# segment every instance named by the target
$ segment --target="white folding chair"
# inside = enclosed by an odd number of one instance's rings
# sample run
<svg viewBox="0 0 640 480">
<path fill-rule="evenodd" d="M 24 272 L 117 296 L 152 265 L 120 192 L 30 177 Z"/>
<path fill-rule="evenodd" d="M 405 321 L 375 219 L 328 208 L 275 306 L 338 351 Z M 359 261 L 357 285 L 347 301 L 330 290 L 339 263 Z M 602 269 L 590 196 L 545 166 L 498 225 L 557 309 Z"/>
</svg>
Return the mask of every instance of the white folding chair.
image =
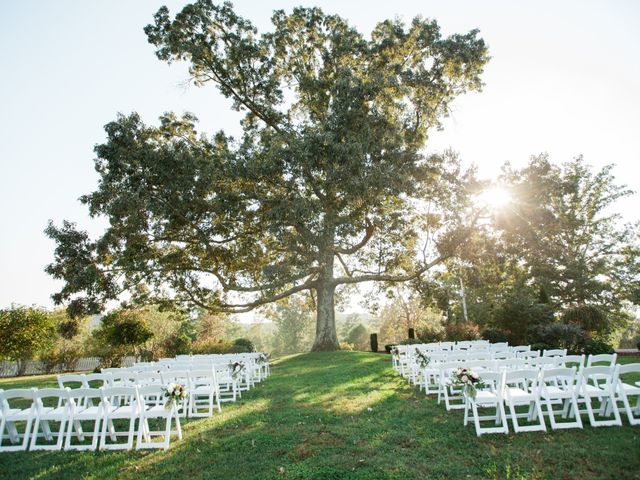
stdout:
<svg viewBox="0 0 640 480">
<path fill-rule="evenodd" d="M 561 362 L 561 357 L 551 356 L 546 357 L 542 356 L 543 357 L 531 358 L 527 359 L 527 363 L 529 366 L 529 368 L 536 369 L 545 369 L 556 368 L 560 366 Z"/>
<path fill-rule="evenodd" d="M 86 387 L 86 383 L 85 374 L 69 374 L 65 375 L 57 375 L 57 381 L 60 389 L 77 389 Z M 62 406 L 62 398 L 61 401 L 58 406 Z M 82 399 L 78 399 L 78 401 L 82 402 Z"/>
<path fill-rule="evenodd" d="M 29 450 L 61 450 L 62 448 L 66 431 L 66 425 L 69 420 L 70 414 L 70 408 L 67 390 L 58 388 L 46 388 L 34 391 L 35 409 L 35 417 Z M 51 441 L 54 437 L 58 438 L 55 444 L 38 444 L 37 440 L 40 435 L 40 426 L 42 426 L 42 435 L 47 441 Z M 59 423 L 59 428 L 57 432 L 52 431 L 50 422 L 55 422 Z M 45 405 L 45 403 L 51 404 L 51 406 Z"/>
<path fill-rule="evenodd" d="M 66 374 L 64 375 L 57 375 L 57 381 L 60 389 L 64 389 L 67 388 L 72 389 L 81 388 L 85 387 L 85 374 Z"/>
<path fill-rule="evenodd" d="M 539 395 L 541 400 L 546 406 L 547 413 L 552 429 L 582 428 L 583 425 L 579 414 L 574 416 L 575 421 L 558 421 L 556 417 L 559 413 L 563 419 L 567 419 L 572 412 L 578 412 L 578 407 L 576 397 L 576 388 L 575 384 L 576 376 L 576 369 L 563 367 L 542 370 L 539 385 Z M 553 405 L 560 405 L 561 410 L 555 410 Z"/>
<path fill-rule="evenodd" d="M 162 376 L 160 372 L 154 371 L 143 371 L 137 373 L 136 378 L 137 385 L 140 386 L 153 384 L 162 385 Z"/>
<path fill-rule="evenodd" d="M 472 350 L 467 353 L 466 361 L 483 360 L 491 360 L 492 358 L 491 352 L 488 350 L 484 350 L 478 351 Z"/>
<path fill-rule="evenodd" d="M 66 450 L 96 450 L 100 434 L 100 427 L 103 416 L 102 389 L 94 388 L 82 388 L 68 391 L 68 395 L 70 408 L 70 412 L 64 448 Z M 93 430 L 92 434 L 84 433 L 81 422 L 93 422 Z M 72 442 L 75 436 L 81 442 L 85 441 L 85 436 L 91 436 L 91 444 L 76 444 Z"/>
<path fill-rule="evenodd" d="M 567 368 L 573 367 L 575 366 L 577 371 L 580 371 L 585 365 L 585 358 L 584 354 L 580 355 L 568 355 L 564 357 L 561 357 L 561 361 L 560 366 Z"/>
<path fill-rule="evenodd" d="M 140 403 L 140 421 L 137 434 L 136 449 L 162 448 L 166 450 L 169 446 L 171 433 L 171 427 L 172 419 L 175 419 L 176 429 L 178 438 L 182 440 L 182 432 L 178 412 L 175 404 L 172 404 L 169 409 L 165 407 L 164 401 L 157 401 L 163 397 L 163 386 L 156 384 L 149 384 L 138 388 L 138 396 Z M 158 431 L 151 431 L 149 421 L 151 419 L 161 419 L 165 420 L 164 430 Z M 162 436 L 162 441 L 152 441 L 152 436 Z"/>
<path fill-rule="evenodd" d="M 133 448 L 133 444 L 135 432 L 136 422 L 140 414 L 140 403 L 138 397 L 138 389 L 134 386 L 125 386 L 123 387 L 111 387 L 102 389 L 103 418 L 99 449 L 105 449 L 116 450 L 129 449 Z M 129 427 L 127 432 L 120 432 L 116 430 L 114 420 L 129 420 Z M 117 443 L 117 437 L 126 435 L 127 439 L 127 443 Z M 109 438 L 113 443 L 107 443 L 107 429 L 109 432 Z"/>
<path fill-rule="evenodd" d="M 477 388 L 475 399 L 465 394 L 466 405 L 465 403 L 464 425 L 468 425 L 468 414 L 470 408 L 477 436 L 487 433 L 508 433 L 508 425 L 503 400 L 504 378 L 504 373 L 500 372 L 494 372 L 484 371 L 480 375 L 483 386 Z M 495 415 L 480 415 L 478 408 L 495 408 Z M 492 426 L 483 426 L 482 421 L 489 421 L 493 422 Z"/>
<path fill-rule="evenodd" d="M 506 351 L 509 349 L 508 342 L 498 342 L 494 343 L 490 343 L 490 350 L 493 352 Z"/>
<path fill-rule="evenodd" d="M 463 394 L 462 386 L 456 385 L 452 377 L 454 370 L 461 366 L 461 362 L 445 362 L 439 365 L 438 364 L 439 376 L 439 381 L 438 404 L 444 399 L 446 411 L 449 411 L 453 409 L 461 409 L 465 408 L 465 400 Z"/>
<path fill-rule="evenodd" d="M 538 350 L 532 350 L 528 351 L 520 351 L 516 352 L 516 358 L 523 358 L 525 359 L 539 357 L 541 356 L 541 352 Z"/>
<path fill-rule="evenodd" d="M 640 425 L 640 382 L 625 381 L 624 375 L 640 373 L 640 363 L 633 363 L 625 365 L 617 365 L 617 372 L 614 374 L 617 379 L 615 390 L 616 396 L 616 402 L 622 401 L 630 424 L 633 425 Z M 636 398 L 636 405 L 632 408 L 631 399 L 634 395 Z M 617 404 L 611 407 L 615 408 Z"/>
<path fill-rule="evenodd" d="M 110 377 L 108 386 L 115 387 L 124 387 L 129 386 L 129 387 L 137 385 L 137 379 L 138 375 L 136 372 L 124 370 L 120 370 L 122 371 L 109 373 Z M 87 379 L 89 376 L 87 374 Z"/>
<path fill-rule="evenodd" d="M 5 451 L 22 451 L 26 450 L 29 442 L 32 424 L 35 414 L 35 404 L 34 397 L 35 389 L 11 389 L 13 390 L 0 391 L 0 452 Z M 17 402 L 31 401 L 30 406 L 26 408 L 12 407 L 13 399 Z M 11 445 L 4 446 L 3 443 L 5 428 Z M 24 433 L 20 433 L 16 424 L 25 422 Z M 21 438 L 22 436 L 22 443 L 18 444 Z"/>
<path fill-rule="evenodd" d="M 620 415 L 615 402 L 615 387 L 617 382 L 615 376 L 616 371 L 615 367 L 599 366 L 594 367 L 585 367 L 580 373 L 578 383 L 578 403 L 584 403 L 591 425 L 595 427 L 602 426 L 618 426 L 622 425 Z M 596 419 L 592 402 L 595 397 L 600 403 L 597 413 L 602 417 L 607 417 L 607 419 Z M 613 420 L 608 419 L 611 412 L 607 416 L 607 411 L 608 401 L 612 404 L 613 408 L 611 408 L 614 418 Z"/>
<path fill-rule="evenodd" d="M 587 360 L 586 367 L 601 366 L 615 366 L 617 359 L 617 354 L 615 353 L 613 354 L 608 354 L 588 355 Z"/>
<path fill-rule="evenodd" d="M 511 351 L 515 353 L 522 352 L 527 352 L 531 350 L 531 346 L 529 345 L 517 345 L 519 346 L 515 346 L 511 347 Z"/>
<path fill-rule="evenodd" d="M 549 350 L 543 350 L 542 357 L 562 357 L 566 356 L 568 350 L 564 349 L 551 349 Z"/>
<path fill-rule="evenodd" d="M 516 357 L 516 353 L 512 352 L 508 350 L 502 350 L 500 351 L 490 352 L 491 354 L 491 358 L 495 360 L 504 360 L 511 359 Z"/>
<path fill-rule="evenodd" d="M 231 369 L 228 364 L 215 364 L 214 366 L 216 378 L 218 385 L 218 389 L 220 396 L 220 402 L 226 402 L 231 401 L 235 402 L 240 393 L 237 387 L 237 380 L 234 379 L 232 375 Z"/>
<path fill-rule="evenodd" d="M 84 384 L 83 388 L 96 388 L 109 387 L 113 386 L 113 377 L 111 373 L 107 372 L 105 373 L 96 373 L 88 374 L 84 375 Z"/>
<path fill-rule="evenodd" d="M 420 368 L 417 383 L 421 390 L 424 388 L 426 395 L 437 394 L 439 390 L 439 373 L 438 364 L 443 362 L 446 358 L 446 355 L 428 352 L 427 354 L 430 359 L 430 363 L 424 368 Z"/>
<path fill-rule="evenodd" d="M 204 417 L 213 415 L 214 401 L 216 405 L 219 413 L 221 411 L 219 387 L 216 378 L 216 371 L 212 366 L 211 368 L 200 370 L 192 370 L 189 375 L 188 393 L 189 399 L 189 417 Z"/>
<path fill-rule="evenodd" d="M 511 418 L 515 432 L 534 431 L 546 431 L 546 427 L 542 413 L 539 396 L 538 387 L 538 370 L 532 369 L 518 370 L 505 372 L 505 389 L 504 398 L 506 403 L 509 408 Z M 517 418 L 525 418 L 530 422 L 534 422 L 537 418 L 539 423 L 530 425 L 520 425 Z M 519 406 L 528 406 L 528 413 L 518 413 L 516 409 Z"/>
</svg>

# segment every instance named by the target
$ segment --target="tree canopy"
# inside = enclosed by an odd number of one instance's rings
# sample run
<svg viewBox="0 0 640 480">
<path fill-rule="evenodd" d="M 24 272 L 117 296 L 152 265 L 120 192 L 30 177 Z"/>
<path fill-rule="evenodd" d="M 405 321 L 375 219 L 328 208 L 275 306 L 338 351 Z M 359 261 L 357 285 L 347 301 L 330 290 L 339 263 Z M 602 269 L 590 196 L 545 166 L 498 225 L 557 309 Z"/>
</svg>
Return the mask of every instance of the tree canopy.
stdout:
<svg viewBox="0 0 640 480">
<path fill-rule="evenodd" d="M 311 292 L 317 311 L 315 351 L 339 348 L 335 330 L 334 297 L 337 286 L 373 281 L 396 282 L 414 279 L 452 254 L 465 236 L 469 214 L 466 196 L 471 173 L 462 171 L 454 156 L 422 154 L 430 129 L 438 128 L 453 99 L 465 92 L 482 88 L 480 76 L 488 59 L 487 47 L 476 30 L 443 38 L 436 21 L 416 17 L 408 26 L 396 19 L 379 22 L 368 39 L 342 18 L 315 8 L 296 8 L 290 13 L 274 11 L 271 32 L 259 34 L 250 21 L 237 15 L 230 4 L 200 0 L 183 8 L 172 20 L 167 7 L 161 8 L 145 31 L 160 61 L 186 61 L 194 85 L 214 84 L 231 102 L 231 108 L 244 113 L 241 138 L 234 138 L 221 131 L 211 136 L 197 133 L 194 115 L 163 114 L 158 126 L 146 125 L 136 113 L 118 118 L 106 126 L 107 141 L 96 147 L 96 169 L 100 177 L 97 191 L 81 198 L 92 216 L 106 216 L 110 226 L 96 241 L 67 221 L 59 228 L 50 223 L 46 233 L 57 242 L 54 262 L 46 270 L 66 283 L 54 300 L 69 303 L 69 312 L 95 311 L 126 290 L 134 301 L 176 302 L 194 304 L 211 311 L 244 312 L 300 292 Z"/>
</svg>

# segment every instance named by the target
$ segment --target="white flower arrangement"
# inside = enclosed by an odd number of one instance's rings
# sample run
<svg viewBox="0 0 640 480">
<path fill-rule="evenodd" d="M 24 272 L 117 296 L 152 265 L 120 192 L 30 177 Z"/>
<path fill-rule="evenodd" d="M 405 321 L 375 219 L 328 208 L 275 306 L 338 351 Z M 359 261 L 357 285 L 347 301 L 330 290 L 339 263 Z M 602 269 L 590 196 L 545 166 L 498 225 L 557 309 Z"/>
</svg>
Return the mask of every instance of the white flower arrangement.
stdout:
<svg viewBox="0 0 640 480">
<path fill-rule="evenodd" d="M 419 366 L 424 369 L 425 368 L 430 364 L 431 360 L 431 358 L 423 352 L 417 348 L 415 349 L 416 355 L 416 360 Z"/>
<path fill-rule="evenodd" d="M 185 399 L 187 394 L 186 390 L 185 385 L 176 383 L 171 383 L 163 388 L 164 392 L 164 396 L 168 399 L 167 400 L 164 405 L 165 409 L 169 410 L 173 408 L 173 406 L 177 404 L 177 402 Z"/>
<path fill-rule="evenodd" d="M 477 388 L 484 386 L 481 377 L 475 372 L 467 368 L 461 367 L 454 370 L 454 384 L 462 386 L 464 394 L 470 398 L 475 399 L 477 392 Z"/>
<path fill-rule="evenodd" d="M 269 355 L 268 353 L 259 353 L 261 354 L 257 357 L 256 362 L 259 365 L 263 365 L 268 363 L 268 359 Z"/>
<path fill-rule="evenodd" d="M 238 380 L 244 372 L 246 370 L 246 366 L 241 362 L 230 362 L 229 366 L 231 370 L 231 375 L 234 380 Z"/>
</svg>

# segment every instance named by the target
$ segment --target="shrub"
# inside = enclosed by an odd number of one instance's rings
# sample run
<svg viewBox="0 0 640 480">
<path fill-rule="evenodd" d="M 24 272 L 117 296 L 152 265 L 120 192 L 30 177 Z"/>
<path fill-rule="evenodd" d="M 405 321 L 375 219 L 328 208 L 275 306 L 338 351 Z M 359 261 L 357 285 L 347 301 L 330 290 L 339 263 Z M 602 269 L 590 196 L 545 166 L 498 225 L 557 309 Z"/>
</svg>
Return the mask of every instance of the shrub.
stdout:
<svg viewBox="0 0 640 480">
<path fill-rule="evenodd" d="M 539 342 L 540 343 L 534 343 L 530 346 L 532 351 L 536 350 L 538 351 L 549 350 L 553 349 L 558 348 L 557 346 Z"/>
<path fill-rule="evenodd" d="M 531 343 L 536 344 L 545 344 L 552 348 L 559 348 L 566 349 L 571 353 L 581 353 L 588 339 L 588 337 L 582 328 L 576 325 L 556 322 L 546 325 L 539 325 L 529 330 L 528 337 Z"/>
<path fill-rule="evenodd" d="M 18 375 L 24 374 L 27 361 L 47 352 L 55 342 L 56 328 L 54 318 L 44 310 L 24 307 L 11 307 L 10 309 L 0 310 L 0 359 L 14 360 L 18 362 Z"/>
<path fill-rule="evenodd" d="M 57 346 L 40 355 L 40 359 L 43 363 L 44 368 L 46 373 L 70 371 L 74 371 L 82 355 L 82 348 L 77 345 L 70 345 L 65 348 Z"/>
<path fill-rule="evenodd" d="M 640 342 L 639 340 L 636 346 L 639 351 L 640 351 Z"/>
<path fill-rule="evenodd" d="M 608 343 L 604 341 L 600 340 L 590 340 L 585 344 L 583 353 L 587 355 L 610 354 L 615 352 L 614 348 Z"/>
<path fill-rule="evenodd" d="M 567 310 L 563 313 L 562 318 L 563 322 L 578 325 L 584 330 L 598 334 L 607 332 L 609 327 L 607 317 L 604 311 L 598 307 L 593 305 L 584 305 L 582 306 L 574 307 Z"/>
<path fill-rule="evenodd" d="M 482 332 L 482 338 L 489 341 L 491 343 L 498 343 L 507 342 L 507 337 L 504 332 L 496 329 L 487 329 Z"/>
<path fill-rule="evenodd" d="M 370 340 L 371 350 L 373 352 L 378 352 L 378 340 L 377 335 L 376 333 L 372 333 L 370 336 Z"/>
<path fill-rule="evenodd" d="M 341 342 L 340 345 L 340 349 L 342 350 L 349 351 L 353 351 L 355 350 L 355 346 L 353 344 L 346 342 Z"/>
<path fill-rule="evenodd" d="M 445 327 L 445 337 L 447 341 L 462 341 L 475 340 L 479 338 L 479 327 L 475 323 L 469 322 L 450 322 Z"/>
<path fill-rule="evenodd" d="M 353 344 L 354 348 L 357 350 L 364 351 L 368 350 L 369 346 L 369 333 L 367 329 L 364 325 L 360 324 L 350 330 L 348 334 L 346 339 L 347 343 Z"/>
<path fill-rule="evenodd" d="M 497 328 L 505 333 L 509 342 L 513 344 L 521 344 L 525 342 L 528 331 L 536 326 L 552 323 L 554 319 L 554 311 L 552 307 L 545 303 L 538 303 L 538 300 L 519 292 L 505 297 L 503 301 L 499 306 L 494 317 L 494 323 Z"/>
<path fill-rule="evenodd" d="M 244 338 L 239 338 L 233 341 L 234 354 L 235 353 L 255 352 L 255 346 L 251 340 Z"/>
<path fill-rule="evenodd" d="M 231 342 L 224 340 L 206 339 L 196 341 L 192 345 L 192 353 L 197 354 L 215 354 L 234 353 L 234 346 Z"/>
<path fill-rule="evenodd" d="M 419 344 L 423 343 L 418 339 L 414 339 L 416 338 L 412 339 L 406 339 L 400 342 L 401 345 L 406 345 Z"/>
<path fill-rule="evenodd" d="M 418 337 L 422 343 L 429 343 L 440 342 L 445 339 L 445 334 L 444 330 L 439 330 L 432 328 L 427 328 L 422 330 L 418 333 Z"/>
</svg>

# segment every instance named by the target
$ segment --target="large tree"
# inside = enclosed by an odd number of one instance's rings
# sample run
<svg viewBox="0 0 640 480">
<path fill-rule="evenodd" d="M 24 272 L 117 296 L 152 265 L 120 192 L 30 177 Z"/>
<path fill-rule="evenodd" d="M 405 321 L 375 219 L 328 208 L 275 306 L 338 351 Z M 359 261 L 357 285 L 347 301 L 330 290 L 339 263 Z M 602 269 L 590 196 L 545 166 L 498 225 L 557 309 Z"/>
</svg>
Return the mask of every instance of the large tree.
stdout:
<svg viewBox="0 0 640 480">
<path fill-rule="evenodd" d="M 261 34 L 228 3 L 218 5 L 202 0 L 187 6 L 172 19 L 164 6 L 144 30 L 161 61 L 187 61 L 194 85 L 214 84 L 231 103 L 233 109 L 244 113 L 240 139 L 219 132 L 211 138 L 197 134 L 194 116 L 165 114 L 157 127 L 145 125 L 137 114 L 121 116 L 106 126 L 107 142 L 96 147 L 99 184 L 97 191 L 82 198 L 93 216 L 106 215 L 111 225 L 96 242 L 67 221 L 59 228 L 50 223 L 46 233 L 58 242 L 54 262 L 47 271 L 67 283 L 53 299 L 69 303 L 70 312 L 94 311 L 127 290 L 135 301 L 163 301 L 192 303 L 211 311 L 244 312 L 299 292 L 311 291 L 317 311 L 315 350 L 337 349 L 333 296 L 339 286 L 371 281 L 398 282 L 414 279 L 451 254 L 464 237 L 464 176 L 450 156 L 423 156 L 428 130 L 438 127 L 452 100 L 466 91 L 481 89 L 480 76 L 489 54 L 477 31 L 443 38 L 435 21 L 416 18 L 407 26 L 397 20 L 379 22 L 368 39 L 337 15 L 327 15 L 317 8 L 296 8 L 289 14 L 277 10 L 272 17 L 273 31 Z M 428 238 L 429 250 L 419 243 Z"/>
</svg>

